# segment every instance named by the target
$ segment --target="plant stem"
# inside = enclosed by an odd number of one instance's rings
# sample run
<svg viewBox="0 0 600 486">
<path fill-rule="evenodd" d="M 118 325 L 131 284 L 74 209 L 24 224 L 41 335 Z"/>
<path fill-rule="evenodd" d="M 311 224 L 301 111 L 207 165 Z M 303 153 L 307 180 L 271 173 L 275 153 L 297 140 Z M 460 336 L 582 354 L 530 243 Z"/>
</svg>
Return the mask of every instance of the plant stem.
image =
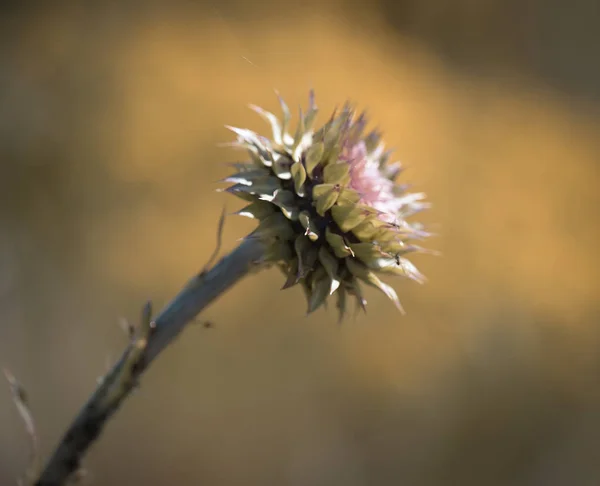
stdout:
<svg viewBox="0 0 600 486">
<path fill-rule="evenodd" d="M 141 323 L 131 341 L 119 360 L 103 379 L 68 429 L 37 480 L 34 482 L 35 486 L 61 486 L 80 468 L 80 461 L 91 445 L 98 437 L 107 421 L 136 387 L 140 376 L 150 364 L 205 307 L 254 269 L 258 268 L 264 255 L 265 247 L 259 240 L 250 238 L 245 240 L 229 254 L 222 258 L 212 269 L 201 272 L 193 278 L 153 321 L 151 317 L 151 309 L 149 303 L 143 310 Z"/>
</svg>

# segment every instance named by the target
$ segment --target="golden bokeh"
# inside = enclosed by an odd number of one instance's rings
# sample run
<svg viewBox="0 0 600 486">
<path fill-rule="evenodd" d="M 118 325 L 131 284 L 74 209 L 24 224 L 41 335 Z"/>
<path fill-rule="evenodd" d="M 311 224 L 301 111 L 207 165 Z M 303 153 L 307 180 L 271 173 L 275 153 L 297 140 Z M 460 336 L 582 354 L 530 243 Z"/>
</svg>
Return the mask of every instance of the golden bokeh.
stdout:
<svg viewBox="0 0 600 486">
<path fill-rule="evenodd" d="M 423 286 L 398 280 L 394 285 L 408 314 L 401 317 L 385 297 L 369 290 L 369 313 L 338 327 L 333 309 L 307 317 L 300 289 L 280 290 L 283 277 L 274 270 L 246 279 L 201 316 L 215 322 L 214 330 L 193 325 L 151 368 L 139 389 L 111 423 L 84 463 L 94 484 L 329 485 L 591 485 L 600 482 L 600 461 L 595 443 L 600 432 L 600 351 L 597 257 L 600 155 L 600 100 L 579 86 L 590 86 L 554 46 L 540 47 L 544 26 L 553 25 L 540 6 L 523 11 L 496 1 L 411 2 L 366 4 L 341 0 L 329 3 L 250 5 L 232 0 L 225 3 L 135 7 L 127 3 L 88 7 L 78 4 L 7 11 L 3 20 L 0 190 L 0 364 L 11 369 L 26 386 L 46 455 L 126 341 L 118 326 L 120 315 L 135 320 L 145 299 L 163 306 L 213 252 L 218 217 L 224 203 L 231 212 L 242 205 L 234 198 L 214 191 L 240 153 L 217 145 L 232 139 L 224 124 L 269 130 L 247 106 L 250 102 L 277 111 L 276 88 L 291 107 L 306 106 L 308 89 L 315 88 L 321 121 L 348 98 L 365 108 L 408 169 L 403 177 L 428 194 L 434 207 L 422 217 L 438 235 L 427 243 L 443 255 L 415 257 L 430 282 Z M 26 465 L 28 443 L 7 391 L 0 388 L 0 484 L 10 484 Z M 252 229 L 254 223 L 232 217 L 225 222 L 225 252 Z M 541 58 L 555 71 L 527 68 Z M 583 55 L 572 63 L 593 62 Z"/>
</svg>

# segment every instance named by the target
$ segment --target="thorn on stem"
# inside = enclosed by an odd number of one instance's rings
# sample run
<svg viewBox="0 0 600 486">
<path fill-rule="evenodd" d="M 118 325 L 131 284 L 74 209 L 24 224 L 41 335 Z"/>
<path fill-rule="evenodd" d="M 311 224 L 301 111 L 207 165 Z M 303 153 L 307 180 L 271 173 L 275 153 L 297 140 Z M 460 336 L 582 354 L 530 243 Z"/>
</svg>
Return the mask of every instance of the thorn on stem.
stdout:
<svg viewBox="0 0 600 486">
<path fill-rule="evenodd" d="M 152 305 L 151 301 L 147 301 L 145 305 L 143 306 L 141 315 L 140 330 L 143 337 L 148 337 L 151 331 L 155 326 L 152 320 Z"/>
<path fill-rule="evenodd" d="M 222 245 L 222 238 L 223 232 L 226 213 L 226 209 L 224 205 L 221 213 L 218 224 L 217 231 L 217 243 L 215 249 L 213 253 L 199 274 L 205 274 L 210 268 L 216 259 L 221 249 Z"/>
</svg>

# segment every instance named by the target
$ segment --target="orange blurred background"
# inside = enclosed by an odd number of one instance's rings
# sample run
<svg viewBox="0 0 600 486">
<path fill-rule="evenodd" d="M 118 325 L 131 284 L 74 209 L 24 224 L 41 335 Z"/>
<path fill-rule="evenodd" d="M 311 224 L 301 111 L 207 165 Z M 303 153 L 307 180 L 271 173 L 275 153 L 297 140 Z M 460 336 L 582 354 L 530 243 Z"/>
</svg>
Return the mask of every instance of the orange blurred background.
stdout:
<svg viewBox="0 0 600 486">
<path fill-rule="evenodd" d="M 284 279 L 275 269 L 246 279 L 201 316 L 215 323 L 214 330 L 192 325 L 146 374 L 140 390 L 120 410 L 84 462 L 93 485 L 274 485 L 547 486 L 600 484 L 600 326 L 598 244 L 600 121 L 599 9 L 596 2 L 470 0 L 285 2 L 108 2 L 2 7 L 0 60 L 0 364 L 11 369 L 27 389 L 46 456 L 127 340 L 118 325 L 121 315 L 134 322 L 145 299 L 161 308 L 204 263 L 214 249 L 216 224 L 223 204 L 233 212 L 242 203 L 214 190 L 239 153 L 216 145 L 233 139 L 225 123 L 268 132 L 268 127 L 246 107 L 250 102 L 277 111 L 276 88 L 292 107 L 306 106 L 308 88 L 315 88 L 323 122 L 337 104 L 350 98 L 366 109 L 408 169 L 403 178 L 428 194 L 434 206 L 421 218 L 439 234 L 427 244 L 443 256 L 416 256 L 415 261 L 430 280 L 424 287 L 400 279 L 394 285 L 408 314 L 401 317 L 385 297 L 369 289 L 369 313 L 338 327 L 333 308 L 307 317 L 301 289 L 279 290 Z M 29 443 L 6 386 L 0 388 L 0 484 L 13 484 L 26 465 Z M 254 227 L 252 221 L 230 218 L 225 223 L 225 251 Z"/>
</svg>

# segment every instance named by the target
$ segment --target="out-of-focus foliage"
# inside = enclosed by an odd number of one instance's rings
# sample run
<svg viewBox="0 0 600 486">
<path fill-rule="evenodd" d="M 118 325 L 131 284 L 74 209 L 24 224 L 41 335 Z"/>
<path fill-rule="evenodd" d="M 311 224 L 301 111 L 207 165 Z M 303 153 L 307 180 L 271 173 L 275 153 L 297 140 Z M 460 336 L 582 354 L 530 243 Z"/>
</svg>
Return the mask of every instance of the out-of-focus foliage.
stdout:
<svg viewBox="0 0 600 486">
<path fill-rule="evenodd" d="M 399 280 L 396 286 L 408 315 L 402 318 L 385 298 L 369 291 L 369 314 L 338 328 L 334 309 L 305 318 L 301 289 L 279 292 L 283 277 L 275 270 L 243 281 L 206 313 L 215 328 L 191 327 L 146 375 L 141 388 L 110 425 L 86 461 L 94 484 L 351 485 L 595 485 L 600 481 L 597 439 L 600 434 L 600 347 L 597 256 L 600 159 L 600 75 L 596 60 L 600 34 L 592 25 L 595 2 L 405 1 L 400 2 L 254 3 L 228 1 L 200 4 L 108 3 L 2 8 L 0 31 L 0 357 L 27 388 L 46 454 L 124 343 L 118 316 L 135 319 L 146 298 L 162 306 L 213 251 L 217 219 L 224 203 L 232 212 L 238 203 L 213 191 L 239 153 L 216 146 L 231 139 L 224 123 L 269 131 L 246 106 L 250 102 L 275 111 L 274 89 L 280 90 L 292 107 L 302 103 L 309 87 L 315 88 L 322 121 L 347 97 L 366 107 L 408 169 L 406 175 L 435 205 L 424 217 L 440 236 L 429 242 L 443 257 L 419 256 L 417 263 L 430 280 L 424 287 Z M 28 442 L 6 386 L 0 393 L 0 484 L 9 484 L 25 468 Z M 225 238 L 228 250 L 253 227 L 251 221 L 228 219 Z"/>
</svg>

